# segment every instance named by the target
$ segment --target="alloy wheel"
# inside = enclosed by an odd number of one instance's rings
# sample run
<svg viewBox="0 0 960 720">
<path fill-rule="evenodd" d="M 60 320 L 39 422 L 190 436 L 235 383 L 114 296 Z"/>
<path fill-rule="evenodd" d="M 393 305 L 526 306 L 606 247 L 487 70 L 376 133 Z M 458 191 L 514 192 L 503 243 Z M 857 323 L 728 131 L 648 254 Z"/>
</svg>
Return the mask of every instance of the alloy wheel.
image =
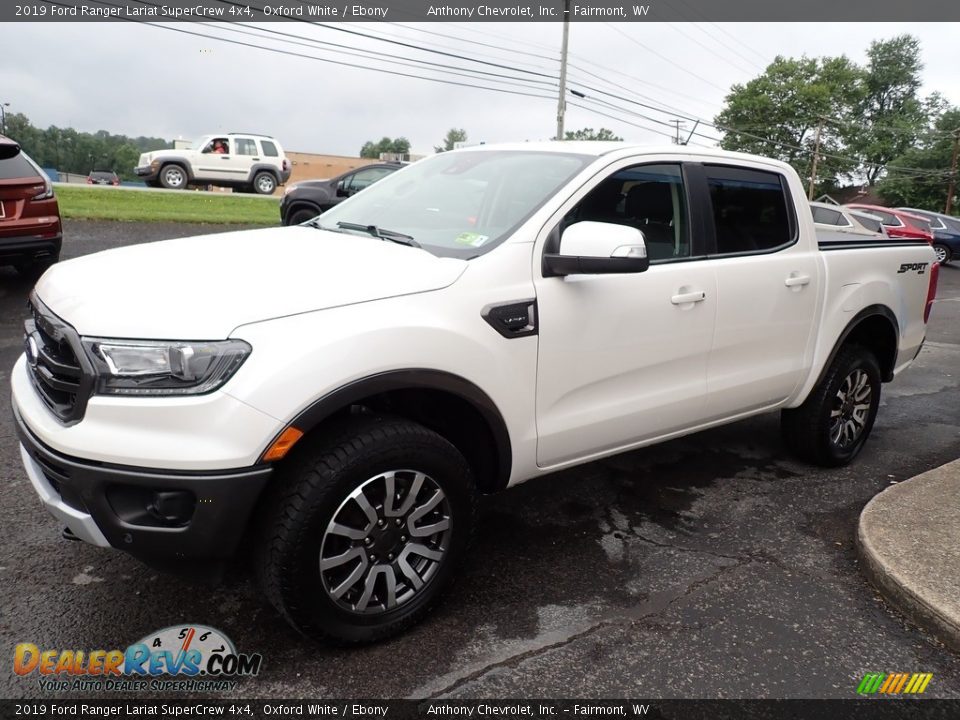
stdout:
<svg viewBox="0 0 960 720">
<path fill-rule="evenodd" d="M 320 550 L 319 567 L 323 588 L 336 605 L 351 612 L 366 615 L 384 613 L 411 601 L 435 576 L 449 549 L 452 521 L 450 503 L 437 482 L 424 473 L 412 470 L 390 470 L 366 480 L 344 500 L 333 515 L 325 530 Z"/>
<path fill-rule="evenodd" d="M 841 448 L 849 448 L 858 440 L 865 428 L 869 417 L 873 391 L 867 373 L 860 369 L 856 369 L 845 378 L 835 396 L 830 416 L 830 438 L 832 443 Z"/>
</svg>

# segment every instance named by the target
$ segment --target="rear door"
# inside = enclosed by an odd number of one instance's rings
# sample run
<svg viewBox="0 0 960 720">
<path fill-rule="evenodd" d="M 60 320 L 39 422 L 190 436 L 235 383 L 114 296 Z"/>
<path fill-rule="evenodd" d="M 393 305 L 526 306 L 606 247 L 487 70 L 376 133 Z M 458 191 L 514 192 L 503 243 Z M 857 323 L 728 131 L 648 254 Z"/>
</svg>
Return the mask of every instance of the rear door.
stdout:
<svg viewBox="0 0 960 720">
<path fill-rule="evenodd" d="M 227 163 L 230 179 L 240 183 L 251 179 L 251 171 L 255 163 L 259 163 L 261 159 L 256 138 L 243 136 L 231 136 L 231 154 Z"/>
<path fill-rule="evenodd" d="M 713 219 L 713 246 L 708 263 L 716 275 L 718 303 L 708 370 L 706 417 L 711 421 L 778 404 L 789 397 L 804 376 L 813 342 L 814 323 L 821 296 L 821 260 L 816 243 L 801 239 L 799 220 L 786 177 L 777 171 L 755 167 L 721 164 L 704 164 L 699 170 L 709 206 L 704 213 Z"/>
<path fill-rule="evenodd" d="M 45 190 L 45 180 L 23 152 L 10 158 L 0 159 L 0 238 L 34 234 L 38 225 L 54 223 L 57 218 L 33 217 L 33 213 L 26 213 L 25 210 L 31 199 L 43 194 Z"/>
</svg>

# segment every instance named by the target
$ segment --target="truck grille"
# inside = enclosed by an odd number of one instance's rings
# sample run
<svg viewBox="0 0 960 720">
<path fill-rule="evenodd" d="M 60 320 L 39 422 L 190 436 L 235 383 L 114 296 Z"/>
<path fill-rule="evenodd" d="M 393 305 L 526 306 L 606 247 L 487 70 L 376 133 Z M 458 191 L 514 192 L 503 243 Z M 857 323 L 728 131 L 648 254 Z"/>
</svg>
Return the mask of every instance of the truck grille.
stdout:
<svg viewBox="0 0 960 720">
<path fill-rule="evenodd" d="M 79 337 L 75 330 L 45 307 L 36 297 L 32 296 L 30 302 L 31 318 L 25 321 L 25 348 L 30 378 L 41 399 L 63 423 L 78 422 L 82 417 L 94 383 L 94 371 L 84 356 Z"/>
</svg>

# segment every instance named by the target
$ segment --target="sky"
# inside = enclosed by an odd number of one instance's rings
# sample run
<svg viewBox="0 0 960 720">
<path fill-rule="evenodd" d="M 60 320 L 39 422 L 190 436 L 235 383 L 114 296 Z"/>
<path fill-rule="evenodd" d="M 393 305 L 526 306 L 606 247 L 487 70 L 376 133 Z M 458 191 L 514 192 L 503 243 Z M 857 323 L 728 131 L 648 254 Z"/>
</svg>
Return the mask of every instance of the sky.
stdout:
<svg viewBox="0 0 960 720">
<path fill-rule="evenodd" d="M 415 153 L 430 153 L 452 127 L 466 129 L 470 142 L 502 142 L 549 139 L 555 134 L 561 23 L 499 23 L 343 24 L 339 27 L 490 63 L 485 65 L 356 36 L 342 30 L 286 22 L 257 25 L 180 23 L 168 28 L 123 22 L 81 23 L 0 23 L 0 103 L 10 103 L 6 111 L 25 113 L 34 125 L 167 138 L 191 138 L 212 132 L 257 132 L 276 136 L 288 151 L 356 156 L 364 142 L 385 137 L 407 136 Z M 846 56 L 863 65 L 869 42 L 908 32 L 920 39 L 924 64 L 922 93 L 937 91 L 960 106 L 957 39 L 960 23 L 744 23 L 572 23 L 569 42 L 569 87 L 589 96 L 579 101 L 595 111 L 567 106 L 566 129 L 608 127 L 628 141 L 664 143 L 673 132 L 666 124 L 679 116 L 711 120 L 720 110 L 731 85 L 755 78 L 775 56 Z M 529 97 L 378 73 L 372 67 L 537 95 Z M 453 75 L 459 68 L 471 68 L 527 80 Z M 356 64 L 348 67 L 270 51 L 264 47 Z M 668 111 L 654 111 L 595 92 L 599 89 Z M 430 70 L 400 66 L 412 58 L 438 63 Z M 345 54 L 365 49 L 385 54 L 378 60 Z M 628 116 L 599 103 L 610 102 L 648 117 Z M 347 48 L 320 47 L 314 41 L 339 43 Z M 224 43 L 223 37 L 254 46 Z"/>
</svg>

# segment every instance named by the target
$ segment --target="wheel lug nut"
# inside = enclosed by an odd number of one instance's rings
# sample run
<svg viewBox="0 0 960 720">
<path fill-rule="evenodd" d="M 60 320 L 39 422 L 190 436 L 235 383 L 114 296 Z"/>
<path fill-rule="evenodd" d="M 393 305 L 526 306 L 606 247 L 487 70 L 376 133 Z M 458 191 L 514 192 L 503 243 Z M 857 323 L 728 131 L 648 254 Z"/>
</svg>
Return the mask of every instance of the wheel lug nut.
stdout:
<svg viewBox="0 0 960 720">
<path fill-rule="evenodd" d="M 403 535 L 400 538 L 401 542 L 406 542 L 407 540 L 407 536 Z"/>
<path fill-rule="evenodd" d="M 372 562 L 376 562 L 377 558 L 377 556 L 372 554 L 370 556 L 370 561 Z"/>
<path fill-rule="evenodd" d="M 363 540 L 364 544 L 368 546 L 372 544 L 372 539 L 368 537 Z"/>
<path fill-rule="evenodd" d="M 382 518 L 377 521 L 377 525 L 382 528 L 385 524 L 385 522 Z"/>
<path fill-rule="evenodd" d="M 404 523 L 403 522 L 401 518 L 397 518 L 394 523 L 398 526 L 400 526 Z"/>
<path fill-rule="evenodd" d="M 394 555 L 391 553 L 389 553 L 387 557 L 389 561 L 394 559 Z"/>
</svg>

